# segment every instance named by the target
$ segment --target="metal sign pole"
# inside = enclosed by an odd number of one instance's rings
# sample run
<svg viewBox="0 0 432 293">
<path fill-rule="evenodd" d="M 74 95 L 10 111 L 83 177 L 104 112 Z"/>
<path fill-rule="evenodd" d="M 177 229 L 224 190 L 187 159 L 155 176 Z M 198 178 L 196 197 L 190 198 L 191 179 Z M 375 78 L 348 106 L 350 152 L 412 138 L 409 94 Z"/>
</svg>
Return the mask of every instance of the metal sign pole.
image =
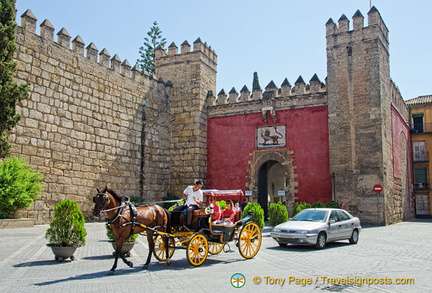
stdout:
<svg viewBox="0 0 432 293">
<path fill-rule="evenodd" d="M 379 226 L 380 221 L 379 223 L 380 215 L 379 217 L 380 212 L 379 205 L 380 207 L 379 202 L 379 197 L 380 193 L 377 193 L 377 226 Z"/>
<path fill-rule="evenodd" d="M 380 204 L 379 202 L 380 198 L 379 196 L 383 189 L 381 185 L 377 184 L 375 186 L 374 184 L 373 190 L 376 194 L 377 192 L 377 226 L 379 225 L 380 221 Z"/>
</svg>

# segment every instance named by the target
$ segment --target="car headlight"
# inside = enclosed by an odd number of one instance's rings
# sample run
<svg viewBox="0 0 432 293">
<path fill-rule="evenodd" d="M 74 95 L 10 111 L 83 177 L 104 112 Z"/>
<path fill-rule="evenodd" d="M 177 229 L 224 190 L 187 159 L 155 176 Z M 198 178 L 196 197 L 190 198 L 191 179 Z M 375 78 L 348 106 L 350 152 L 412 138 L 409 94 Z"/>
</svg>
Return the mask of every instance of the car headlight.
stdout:
<svg viewBox="0 0 432 293">
<path fill-rule="evenodd" d="M 307 234 L 310 232 L 307 230 L 299 230 L 298 233 L 301 234 Z"/>
<path fill-rule="evenodd" d="M 275 228 L 274 227 L 273 232 L 281 232 L 281 229 L 277 228 Z"/>
</svg>

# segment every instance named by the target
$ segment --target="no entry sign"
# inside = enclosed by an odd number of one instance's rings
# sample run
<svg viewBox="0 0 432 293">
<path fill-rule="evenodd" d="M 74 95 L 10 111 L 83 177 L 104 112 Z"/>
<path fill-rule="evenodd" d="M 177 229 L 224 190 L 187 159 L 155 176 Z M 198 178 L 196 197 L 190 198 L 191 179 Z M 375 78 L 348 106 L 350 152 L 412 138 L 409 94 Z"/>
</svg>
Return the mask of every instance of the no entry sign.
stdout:
<svg viewBox="0 0 432 293">
<path fill-rule="evenodd" d="M 375 186 L 374 184 L 373 191 L 376 193 L 381 193 L 383 188 L 382 187 L 381 185 L 377 184 Z"/>
</svg>

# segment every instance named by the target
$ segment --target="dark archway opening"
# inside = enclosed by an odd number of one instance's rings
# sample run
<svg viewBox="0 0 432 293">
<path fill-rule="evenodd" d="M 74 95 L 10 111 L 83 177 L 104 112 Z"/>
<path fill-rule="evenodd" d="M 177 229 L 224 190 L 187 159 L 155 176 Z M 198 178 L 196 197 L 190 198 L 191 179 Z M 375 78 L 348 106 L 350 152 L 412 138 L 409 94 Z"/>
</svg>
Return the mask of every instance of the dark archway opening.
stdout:
<svg viewBox="0 0 432 293">
<path fill-rule="evenodd" d="M 258 172 L 258 203 L 262 207 L 264 211 L 265 219 L 268 219 L 268 215 L 269 203 L 278 201 L 279 200 L 277 192 L 279 190 L 285 190 L 285 185 L 286 185 L 284 173 L 285 172 L 283 166 L 277 161 L 271 160 L 264 163 L 260 168 Z"/>
</svg>

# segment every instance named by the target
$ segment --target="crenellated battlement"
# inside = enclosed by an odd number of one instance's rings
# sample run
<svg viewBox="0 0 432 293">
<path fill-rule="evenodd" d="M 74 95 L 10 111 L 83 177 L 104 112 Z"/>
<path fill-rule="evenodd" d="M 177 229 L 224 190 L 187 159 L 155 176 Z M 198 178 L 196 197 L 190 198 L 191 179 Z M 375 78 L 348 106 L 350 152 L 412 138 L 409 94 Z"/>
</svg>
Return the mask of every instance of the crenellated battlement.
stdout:
<svg viewBox="0 0 432 293">
<path fill-rule="evenodd" d="M 140 70 L 136 65 L 132 67 L 126 58 L 123 62 L 117 54 L 112 57 L 108 50 L 104 48 L 100 52 L 94 43 L 92 42 L 86 47 L 86 45 L 82 38 L 78 35 L 71 41 L 72 38 L 66 28 L 61 28 L 57 33 L 57 41 L 54 40 L 55 29 L 51 22 L 46 18 L 40 25 L 40 32 L 39 36 L 46 41 L 55 43 L 61 47 L 68 49 L 89 60 L 91 60 L 126 77 L 139 81 L 143 78 L 152 78 L 146 73 Z M 21 16 L 21 28 L 26 33 L 32 33 L 36 35 L 36 31 L 37 19 L 31 10 L 27 9 Z M 19 34 L 17 34 L 17 38 L 19 38 Z"/>
<path fill-rule="evenodd" d="M 177 55 L 200 52 L 202 53 L 215 63 L 217 63 L 217 56 L 215 52 L 211 47 L 206 44 L 208 43 L 203 43 L 199 37 L 193 44 L 193 49 L 191 52 L 191 47 L 189 43 L 185 40 L 181 45 L 180 50 L 180 54 L 177 46 L 173 41 L 168 48 L 168 52 L 161 47 L 156 48 L 155 54 L 157 59 L 169 56 L 173 56 Z"/>
<path fill-rule="evenodd" d="M 221 105 L 230 104 L 248 101 L 267 100 L 274 98 L 289 98 L 291 99 L 302 98 L 306 95 L 310 95 L 318 93 L 326 93 L 327 91 L 326 85 L 318 78 L 317 74 L 314 74 L 312 78 L 310 79 L 309 84 L 306 84 L 300 75 L 292 87 L 287 78 L 285 78 L 279 89 L 272 80 L 269 84 L 268 84 L 263 92 L 259 85 L 254 88 L 251 92 L 245 84 L 239 94 L 233 86 L 227 95 L 224 89 L 221 90 L 216 97 L 209 97 L 208 105 L 212 106 L 215 105 Z"/>
<path fill-rule="evenodd" d="M 388 35 L 389 31 L 384 22 L 378 10 L 373 6 L 369 11 L 367 15 L 368 17 L 368 25 L 364 26 L 364 17 L 358 9 L 352 17 L 353 23 L 352 31 L 350 28 L 350 20 L 343 14 L 339 19 L 337 25 L 331 17 L 326 24 L 326 29 L 327 47 L 344 44 L 352 42 L 361 41 L 369 38 L 373 38 L 378 35 L 383 38 L 383 43 L 388 44 Z"/>
<path fill-rule="evenodd" d="M 180 53 L 178 47 L 173 41 L 169 46 L 167 51 L 161 47 L 157 47 L 155 51 L 155 59 L 156 67 L 158 68 L 175 63 L 194 62 L 202 62 L 208 66 L 213 70 L 216 71 L 217 63 L 217 56 L 215 52 L 207 43 L 203 43 L 199 37 L 193 44 L 193 47 L 191 51 L 191 46 L 187 40 L 183 42 L 180 47 Z"/>
<path fill-rule="evenodd" d="M 157 202 L 169 191 L 180 195 L 186 186 L 200 178 L 210 188 L 245 188 L 253 192 L 252 199 L 268 208 L 269 182 L 275 182 L 275 190 L 287 190 L 285 198 L 290 205 L 295 201 L 312 202 L 335 199 L 362 216 L 362 222 L 381 224 L 377 215 L 387 223 L 400 221 L 413 212 L 404 207 L 410 199 L 409 149 L 409 112 L 397 87 L 390 78 L 388 29 L 374 6 L 367 14 L 367 23 L 358 9 L 350 20 L 343 14 L 336 23 L 331 19 L 326 23 L 327 57 L 327 75 L 323 83 L 315 73 L 307 82 L 300 76 L 291 84 L 286 77 L 280 86 L 271 81 L 262 89 L 255 77 L 252 87 L 243 86 L 240 91 L 233 87 L 228 93 L 223 89 L 216 95 L 217 57 L 215 51 L 199 38 L 192 45 L 185 41 L 179 46 L 172 42 L 166 50 L 160 47 L 156 49 L 156 73 L 150 77 L 106 49 L 99 50 L 93 42 L 86 44 L 80 36 L 72 37 L 65 27 L 57 31 L 48 19 L 40 23 L 40 34 L 36 33 L 37 19 L 29 9 L 21 17 L 21 25 L 16 29 L 15 81 L 30 84 L 30 97 L 18 104 L 15 111 L 22 117 L 9 136 L 13 155 L 21 157 L 44 173 L 46 188 L 32 207 L 21 212 L 18 217 L 35 218 L 35 224 L 46 224 L 51 217 L 55 203 L 67 197 L 75 199 L 88 217 L 93 207 L 91 197 L 96 187 L 108 185 L 123 195 L 140 196 L 145 202 Z M 376 198 L 367 194 L 376 183 L 383 184 L 383 195 L 379 200 L 381 209 L 375 210 Z M 266 132 L 273 129 L 276 135 L 272 142 Z"/>
</svg>

